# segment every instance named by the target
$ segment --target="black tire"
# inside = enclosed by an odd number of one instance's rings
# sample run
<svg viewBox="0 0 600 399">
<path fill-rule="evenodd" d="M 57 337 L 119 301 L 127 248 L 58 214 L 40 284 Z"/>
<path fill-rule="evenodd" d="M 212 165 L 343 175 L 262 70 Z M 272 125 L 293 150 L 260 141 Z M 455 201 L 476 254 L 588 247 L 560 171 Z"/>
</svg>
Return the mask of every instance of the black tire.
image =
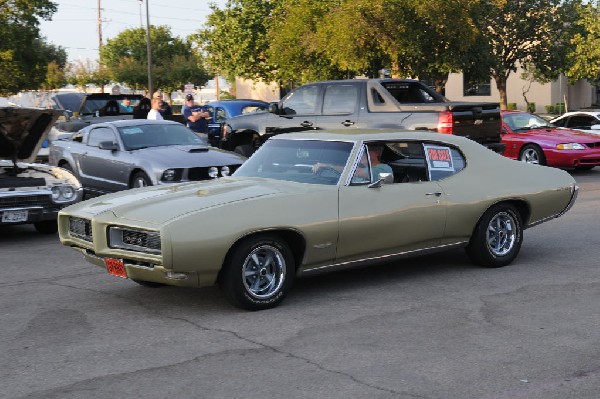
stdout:
<svg viewBox="0 0 600 399">
<path fill-rule="evenodd" d="M 265 234 L 244 239 L 233 248 L 226 261 L 219 277 L 219 285 L 227 300 L 234 306 L 248 310 L 262 310 L 272 308 L 280 304 L 292 286 L 295 272 L 294 257 L 288 245 L 276 235 Z"/>
<path fill-rule="evenodd" d="M 544 153 L 541 148 L 537 145 L 533 144 L 526 144 L 521 150 L 519 157 L 520 160 L 524 162 L 533 164 L 546 165 L 546 159 Z"/>
<path fill-rule="evenodd" d="M 244 145 L 239 145 L 234 148 L 234 152 L 246 157 L 250 157 L 253 154 L 254 150 L 253 146 L 249 144 L 242 144 Z"/>
<path fill-rule="evenodd" d="M 518 212 L 514 206 L 507 204 L 497 204 L 486 211 L 479 221 L 474 231 L 469 244 L 465 249 L 472 262 L 479 265 L 492 268 L 501 267 L 510 264 L 518 254 L 520 250 L 523 238 L 523 231 L 521 218 Z"/>
<path fill-rule="evenodd" d="M 60 168 L 64 169 L 68 171 L 72 174 L 74 174 L 73 169 L 69 163 L 62 163 L 64 164 L 60 165 Z"/>
<path fill-rule="evenodd" d="M 150 186 L 152 185 L 152 183 L 150 179 L 145 172 L 137 172 L 133 174 L 133 175 L 130 182 L 130 188 L 134 188 Z"/>
<path fill-rule="evenodd" d="M 44 234 L 55 234 L 58 230 L 58 225 L 56 220 L 47 220 L 45 221 L 36 222 L 35 221 L 34 226 L 37 232 Z"/>
<path fill-rule="evenodd" d="M 140 280 L 132 279 L 132 281 L 142 286 L 152 288 L 158 288 L 166 286 L 166 284 L 156 282 L 152 282 Z"/>
</svg>

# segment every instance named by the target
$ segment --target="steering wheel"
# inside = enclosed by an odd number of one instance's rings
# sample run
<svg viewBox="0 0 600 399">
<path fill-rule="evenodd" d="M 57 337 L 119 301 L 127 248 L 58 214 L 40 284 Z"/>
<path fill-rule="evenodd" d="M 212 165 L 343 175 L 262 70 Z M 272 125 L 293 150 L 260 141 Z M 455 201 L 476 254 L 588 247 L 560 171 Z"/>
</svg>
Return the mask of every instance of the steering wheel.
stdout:
<svg viewBox="0 0 600 399">
<path fill-rule="evenodd" d="M 334 168 L 334 167 L 327 165 L 321 165 L 315 174 L 316 175 L 320 177 L 331 177 L 327 175 L 328 173 L 333 174 L 333 177 L 338 178 L 341 176 L 341 172 Z"/>
</svg>

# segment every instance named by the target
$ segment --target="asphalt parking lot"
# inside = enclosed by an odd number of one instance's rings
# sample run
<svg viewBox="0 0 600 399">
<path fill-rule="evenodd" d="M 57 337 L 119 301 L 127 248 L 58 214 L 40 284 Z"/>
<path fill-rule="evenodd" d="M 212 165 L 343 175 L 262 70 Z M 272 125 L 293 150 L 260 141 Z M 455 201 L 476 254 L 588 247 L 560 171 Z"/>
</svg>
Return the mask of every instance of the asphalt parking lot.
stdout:
<svg viewBox="0 0 600 399">
<path fill-rule="evenodd" d="M 573 174 L 582 188 L 577 203 L 567 215 L 526 231 L 522 251 L 514 263 L 501 269 L 483 269 L 472 265 L 461 250 L 394 263 L 302 279 L 279 308 L 258 312 L 246 312 L 233 308 L 223 299 L 218 289 L 148 288 L 112 276 L 86 263 L 78 253 L 59 244 L 57 236 L 38 235 L 31 226 L 0 227 L 0 398 L 408 398 L 443 399 L 598 399 L 600 393 L 600 261 L 595 250 L 600 247 L 600 167 L 591 171 Z"/>
</svg>

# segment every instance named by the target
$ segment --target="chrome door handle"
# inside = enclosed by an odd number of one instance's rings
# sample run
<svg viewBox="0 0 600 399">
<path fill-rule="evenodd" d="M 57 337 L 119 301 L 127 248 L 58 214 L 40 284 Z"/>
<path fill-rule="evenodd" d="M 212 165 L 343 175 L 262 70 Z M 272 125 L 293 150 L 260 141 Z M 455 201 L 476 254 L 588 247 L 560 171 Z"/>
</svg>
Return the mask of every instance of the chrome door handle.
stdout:
<svg viewBox="0 0 600 399">
<path fill-rule="evenodd" d="M 346 126 L 350 126 L 355 124 L 356 123 L 349 120 L 345 120 L 347 121 L 342 122 L 342 125 Z"/>
<path fill-rule="evenodd" d="M 303 127 L 309 127 L 313 126 L 313 123 L 308 121 L 305 121 L 299 124 Z"/>
<path fill-rule="evenodd" d="M 432 193 L 427 193 L 424 195 L 429 196 L 434 196 L 439 197 L 443 194 L 440 192 L 430 192 Z"/>
</svg>

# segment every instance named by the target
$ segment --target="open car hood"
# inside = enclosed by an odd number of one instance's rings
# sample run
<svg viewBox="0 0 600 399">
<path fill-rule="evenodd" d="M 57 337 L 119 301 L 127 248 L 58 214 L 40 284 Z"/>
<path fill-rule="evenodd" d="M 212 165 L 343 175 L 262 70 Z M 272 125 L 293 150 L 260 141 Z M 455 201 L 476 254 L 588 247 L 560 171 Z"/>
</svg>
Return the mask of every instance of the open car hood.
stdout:
<svg viewBox="0 0 600 399">
<path fill-rule="evenodd" d="M 49 109 L 33 108 L 5 107 L 0 107 L 0 159 L 6 159 L 15 162 L 19 161 L 24 162 L 33 162 L 42 144 L 51 128 L 59 116 L 62 115 L 62 111 Z"/>
</svg>

